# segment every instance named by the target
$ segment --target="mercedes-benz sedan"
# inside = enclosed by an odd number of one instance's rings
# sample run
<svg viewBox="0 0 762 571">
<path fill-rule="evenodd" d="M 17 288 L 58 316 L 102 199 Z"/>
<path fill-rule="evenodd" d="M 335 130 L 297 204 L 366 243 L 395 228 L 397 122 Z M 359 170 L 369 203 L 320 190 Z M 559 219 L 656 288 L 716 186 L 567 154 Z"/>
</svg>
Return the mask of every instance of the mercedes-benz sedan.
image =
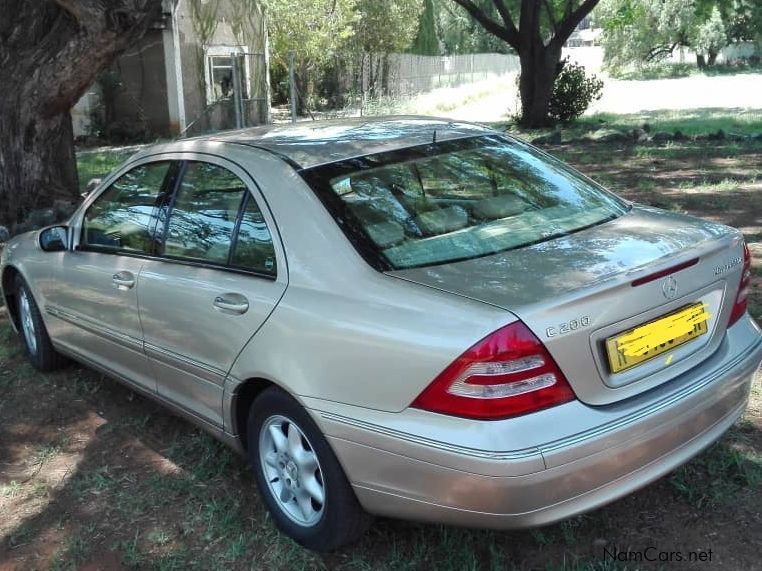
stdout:
<svg viewBox="0 0 762 571">
<path fill-rule="evenodd" d="M 357 538 L 372 514 L 477 527 L 510 528 L 542 525 L 601 506 L 668 473 L 720 437 L 744 410 L 753 376 L 762 358 L 761 332 L 746 311 L 751 260 L 740 233 L 726 226 L 625 202 L 552 157 L 506 135 L 474 125 L 421 118 L 389 118 L 256 128 L 155 146 L 135 155 L 93 191 L 66 224 L 18 236 L 2 252 L 2 289 L 12 318 L 34 366 L 49 371 L 70 356 L 164 403 L 248 455 L 259 489 L 278 527 L 308 548 L 329 550 Z"/>
</svg>

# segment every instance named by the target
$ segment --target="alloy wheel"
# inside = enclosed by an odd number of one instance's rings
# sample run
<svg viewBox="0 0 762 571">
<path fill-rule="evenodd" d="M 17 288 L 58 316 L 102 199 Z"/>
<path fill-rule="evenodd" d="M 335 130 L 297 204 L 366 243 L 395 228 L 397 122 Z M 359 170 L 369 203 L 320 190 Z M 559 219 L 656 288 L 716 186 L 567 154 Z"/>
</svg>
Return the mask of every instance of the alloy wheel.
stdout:
<svg viewBox="0 0 762 571">
<path fill-rule="evenodd" d="M 28 349 L 31 354 L 37 354 L 37 340 L 34 322 L 33 320 L 30 302 L 28 294 L 25 288 L 22 288 L 19 293 L 19 298 L 20 320 L 21 326 Z"/>
<path fill-rule="evenodd" d="M 308 527 L 317 524 L 320 520 L 324 511 L 325 501 L 325 488 L 322 470 L 318 459 L 310 442 L 296 423 L 283 415 L 273 415 L 262 424 L 259 437 L 259 447 L 260 465 L 272 495 L 279 507 L 291 520 L 300 525 Z"/>
</svg>

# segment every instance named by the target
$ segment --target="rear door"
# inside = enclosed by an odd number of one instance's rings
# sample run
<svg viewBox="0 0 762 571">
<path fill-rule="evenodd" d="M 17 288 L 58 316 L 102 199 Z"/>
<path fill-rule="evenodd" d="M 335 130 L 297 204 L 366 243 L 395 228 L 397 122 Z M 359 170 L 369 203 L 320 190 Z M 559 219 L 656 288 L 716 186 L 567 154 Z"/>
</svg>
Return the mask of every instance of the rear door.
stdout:
<svg viewBox="0 0 762 571">
<path fill-rule="evenodd" d="M 159 394 L 191 413 L 216 426 L 222 426 L 222 399 L 225 378 L 239 352 L 269 316 L 285 291 L 287 280 L 285 259 L 270 214 L 266 209 L 254 182 L 241 168 L 220 158 L 202 155 L 185 157 L 172 199 L 160 208 L 164 227 L 157 249 L 158 257 L 145 261 L 139 276 L 140 311 L 145 339 L 145 349 L 156 376 Z"/>
</svg>

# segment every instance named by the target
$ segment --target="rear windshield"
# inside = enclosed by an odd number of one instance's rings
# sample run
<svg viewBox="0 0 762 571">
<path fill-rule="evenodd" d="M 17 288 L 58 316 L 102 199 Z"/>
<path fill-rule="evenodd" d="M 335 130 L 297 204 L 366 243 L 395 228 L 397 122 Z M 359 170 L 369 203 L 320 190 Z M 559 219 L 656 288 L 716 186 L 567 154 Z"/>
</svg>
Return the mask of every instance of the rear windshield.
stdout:
<svg viewBox="0 0 762 571">
<path fill-rule="evenodd" d="M 624 203 L 562 163 L 522 143 L 496 135 L 448 141 L 353 159 L 312 168 L 302 173 L 348 236 L 368 261 L 380 269 L 401 269 L 440 264 L 484 256 L 558 237 L 613 219 L 627 210 Z"/>
</svg>

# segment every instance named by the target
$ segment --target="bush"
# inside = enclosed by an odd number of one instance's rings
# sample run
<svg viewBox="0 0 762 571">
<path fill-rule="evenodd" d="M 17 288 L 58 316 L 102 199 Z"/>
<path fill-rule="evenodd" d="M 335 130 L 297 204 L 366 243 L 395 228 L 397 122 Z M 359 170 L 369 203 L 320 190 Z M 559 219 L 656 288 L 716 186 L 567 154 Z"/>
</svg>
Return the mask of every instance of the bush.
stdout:
<svg viewBox="0 0 762 571">
<path fill-rule="evenodd" d="M 561 71 L 556 80 L 550 102 L 550 118 L 557 122 L 567 123 L 582 115 L 593 101 L 600 99 L 604 83 L 594 75 L 587 76 L 583 66 L 569 62 L 565 60 Z"/>
</svg>

